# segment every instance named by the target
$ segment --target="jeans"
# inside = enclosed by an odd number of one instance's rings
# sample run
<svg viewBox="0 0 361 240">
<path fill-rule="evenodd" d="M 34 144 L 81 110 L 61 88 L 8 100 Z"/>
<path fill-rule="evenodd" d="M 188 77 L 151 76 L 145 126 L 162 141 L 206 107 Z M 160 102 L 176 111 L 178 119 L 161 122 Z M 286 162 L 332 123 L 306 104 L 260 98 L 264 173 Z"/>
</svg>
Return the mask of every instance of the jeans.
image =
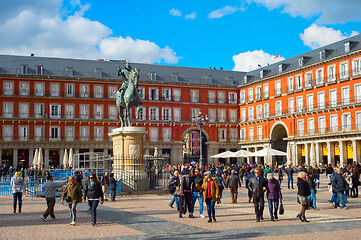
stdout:
<svg viewBox="0 0 361 240">
<path fill-rule="evenodd" d="M 96 210 L 98 206 L 99 202 L 99 200 L 90 200 L 88 201 L 90 206 L 91 206 L 91 216 L 92 220 L 91 221 L 92 223 L 96 223 L 97 222 L 96 219 Z"/>
<path fill-rule="evenodd" d="M 193 192 L 192 195 L 192 212 L 194 212 L 194 208 L 196 200 L 198 199 L 200 211 L 200 215 L 204 214 L 203 213 L 203 199 L 204 197 L 202 193 L 201 193 L 199 197 L 196 195 L 200 193 L 201 192 Z"/>
<path fill-rule="evenodd" d="M 332 174 L 327 174 L 327 179 L 328 177 L 329 184 L 331 184 L 331 178 Z"/>
<path fill-rule="evenodd" d="M 175 196 L 174 195 L 170 203 L 170 205 L 172 205 L 174 204 L 175 201 L 177 208 L 178 206 L 178 198 Z"/>
<path fill-rule="evenodd" d="M 70 203 L 69 205 L 69 209 L 70 213 L 71 221 L 74 221 L 75 223 L 76 219 L 76 209 L 77 203 Z"/>
<path fill-rule="evenodd" d="M 17 193 L 13 193 L 13 204 L 14 214 L 16 211 L 16 207 L 18 201 L 19 204 L 19 213 L 21 213 L 22 203 L 22 192 L 15 192 Z"/>
<path fill-rule="evenodd" d="M 215 202 L 211 199 L 213 198 L 206 198 L 205 202 L 206 202 L 207 207 L 207 211 L 209 219 L 210 221 L 212 218 L 215 219 Z"/>
<path fill-rule="evenodd" d="M 293 189 L 293 176 L 288 176 L 288 189 L 290 189 L 290 184 L 292 189 Z"/>
<path fill-rule="evenodd" d="M 278 219 L 277 215 L 279 204 L 279 199 L 268 199 L 269 211 L 271 219 L 272 220 L 274 220 L 274 218 Z M 274 213 L 273 210 L 273 205 L 274 207 Z"/>
<path fill-rule="evenodd" d="M 311 189 L 310 192 L 311 190 L 311 194 L 308 198 L 309 202 L 312 198 L 313 203 L 313 207 L 316 208 L 317 208 L 316 205 L 316 195 L 315 191 Z"/>
<path fill-rule="evenodd" d="M 340 206 L 338 205 L 341 204 L 341 207 L 344 207 L 342 208 L 346 207 L 345 202 L 343 197 L 343 193 L 336 193 L 335 206 L 336 207 Z"/>
<path fill-rule="evenodd" d="M 54 210 L 55 202 L 56 202 L 55 197 L 49 197 L 51 198 L 46 198 L 47 206 L 47 208 L 43 215 L 44 218 L 46 219 L 48 216 L 49 215 L 53 218 L 55 218 Z"/>
<path fill-rule="evenodd" d="M 114 191 L 112 188 L 111 193 L 111 201 L 115 201 L 116 192 L 115 188 Z"/>
<path fill-rule="evenodd" d="M 253 198 L 255 210 L 255 212 L 257 220 L 263 219 L 264 203 L 264 198 L 263 194 L 262 196 L 256 196 L 254 193 Z"/>
<path fill-rule="evenodd" d="M 104 199 L 107 199 L 108 197 L 107 193 L 108 191 L 109 186 L 110 185 L 106 184 L 102 186 L 103 196 L 104 194 Z"/>
</svg>

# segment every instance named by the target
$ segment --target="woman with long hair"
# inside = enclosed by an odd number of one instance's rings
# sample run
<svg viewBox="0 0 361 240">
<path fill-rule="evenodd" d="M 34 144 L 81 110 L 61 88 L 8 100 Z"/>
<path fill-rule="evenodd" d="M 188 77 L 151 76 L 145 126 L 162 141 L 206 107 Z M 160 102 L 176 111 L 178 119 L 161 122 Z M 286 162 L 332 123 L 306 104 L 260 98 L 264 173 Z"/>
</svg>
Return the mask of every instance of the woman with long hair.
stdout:
<svg viewBox="0 0 361 240">
<path fill-rule="evenodd" d="M 358 193 L 359 179 L 359 173 L 356 167 L 352 167 L 351 174 L 352 184 L 351 193 L 351 197 L 356 198 L 358 197 Z"/>
<path fill-rule="evenodd" d="M 203 191 L 204 196 L 204 200 L 207 206 L 208 218 L 209 218 L 208 222 L 211 223 L 213 218 L 214 223 L 215 221 L 216 223 L 215 212 L 215 203 L 217 200 L 219 196 L 219 188 L 216 179 L 212 178 L 211 172 L 207 171 L 204 175 L 205 175 L 202 186 L 198 185 L 199 184 L 196 185 L 200 191 Z"/>
<path fill-rule="evenodd" d="M 310 222 L 306 219 L 305 214 L 305 212 L 308 207 L 308 196 L 312 195 L 311 194 L 310 188 L 308 182 L 307 175 L 306 173 L 301 171 L 302 172 L 299 172 L 297 179 L 297 184 L 298 190 L 297 197 L 298 201 L 301 205 L 301 209 L 300 213 L 297 214 L 297 217 L 303 222 Z"/>
<path fill-rule="evenodd" d="M 18 201 L 19 207 L 19 213 L 21 213 L 22 203 L 23 186 L 24 184 L 23 178 L 20 176 L 20 172 L 18 170 L 11 179 L 10 185 L 13 192 L 13 213 L 16 213 L 16 209 L 17 203 Z"/>
<path fill-rule="evenodd" d="M 91 223 L 94 227 L 96 224 L 96 210 L 100 200 L 100 204 L 103 204 L 104 199 L 103 194 L 102 187 L 95 173 L 90 173 L 88 179 L 85 183 L 84 196 L 83 198 L 84 202 L 88 199 L 88 203 L 91 209 L 91 216 L 92 218 Z"/>
<path fill-rule="evenodd" d="M 76 225 L 75 220 L 76 222 L 76 208 L 78 203 L 81 203 L 82 199 L 82 194 L 80 185 L 76 182 L 75 176 L 71 176 L 64 190 L 61 199 L 62 204 L 64 200 L 68 203 L 70 213 L 71 221 L 70 225 L 76 226 L 74 225 Z"/>
</svg>

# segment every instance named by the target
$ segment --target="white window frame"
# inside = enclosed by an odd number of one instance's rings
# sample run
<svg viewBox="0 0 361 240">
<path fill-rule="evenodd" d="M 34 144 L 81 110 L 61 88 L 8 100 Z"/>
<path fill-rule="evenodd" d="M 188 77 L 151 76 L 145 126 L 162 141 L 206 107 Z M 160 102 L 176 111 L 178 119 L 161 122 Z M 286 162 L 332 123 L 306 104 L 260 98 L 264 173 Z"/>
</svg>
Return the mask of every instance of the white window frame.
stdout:
<svg viewBox="0 0 361 240">
<path fill-rule="evenodd" d="M 225 104 L 226 102 L 226 95 L 225 91 L 217 91 L 217 102 L 220 104 Z"/>
<path fill-rule="evenodd" d="M 226 142 L 227 140 L 227 129 L 225 128 L 219 128 L 218 131 L 218 138 L 219 142 Z"/>
<path fill-rule="evenodd" d="M 229 100 L 228 99 L 229 104 L 237 104 L 237 92 L 229 92 L 228 94 L 228 98 Z"/>
<path fill-rule="evenodd" d="M 41 118 L 45 118 L 46 114 L 45 113 L 45 104 L 43 103 L 34 103 L 34 117 L 38 119 Z"/>
<path fill-rule="evenodd" d="M 263 107 L 264 117 L 264 118 L 268 118 L 269 116 L 269 103 L 265 103 Z"/>
<path fill-rule="evenodd" d="M 350 88 L 349 86 L 345 86 L 341 88 L 341 95 L 342 103 L 343 105 L 347 105 L 350 104 Z M 348 96 L 344 96 L 344 91 L 347 90 L 348 94 Z"/>
<path fill-rule="evenodd" d="M 74 97 L 75 95 L 75 84 L 73 83 L 66 83 L 65 86 L 65 97 Z"/>
<path fill-rule="evenodd" d="M 19 95 L 22 96 L 29 96 L 30 92 L 30 82 L 24 81 L 20 81 L 19 84 Z"/>
<path fill-rule="evenodd" d="M 149 127 L 149 140 L 152 141 L 158 141 L 159 139 L 159 128 L 157 127 Z"/>
<path fill-rule="evenodd" d="M 324 84 L 324 69 L 322 68 L 318 68 L 320 69 L 316 69 L 316 85 L 319 85 Z"/>
<path fill-rule="evenodd" d="M 168 142 L 172 140 L 172 130 L 171 132 L 172 128 L 170 127 L 163 127 L 162 130 L 162 137 L 163 141 L 164 141 Z"/>
<path fill-rule="evenodd" d="M 151 106 L 153 107 L 149 107 L 149 120 L 152 121 L 159 121 L 159 107 L 157 107 Z"/>
<path fill-rule="evenodd" d="M 80 126 L 79 129 L 79 137 L 80 139 L 78 140 L 83 141 L 89 141 L 90 135 L 90 126 Z"/>
<path fill-rule="evenodd" d="M 238 129 L 236 128 L 230 128 L 229 131 L 229 138 L 231 142 L 236 142 L 238 139 Z"/>
<path fill-rule="evenodd" d="M 90 96 L 90 85 L 88 84 L 80 84 L 80 97 L 83 98 L 89 98 Z"/>
<path fill-rule="evenodd" d="M 45 83 L 43 82 L 35 82 L 34 85 L 34 95 L 37 96 L 41 97 L 45 95 Z"/>
<path fill-rule="evenodd" d="M 116 97 L 116 93 L 118 89 L 119 88 L 115 85 L 109 85 L 108 88 L 108 98 L 111 99 L 115 99 Z"/>
<path fill-rule="evenodd" d="M 108 105 L 108 119 L 111 120 L 117 120 L 118 118 L 118 110 L 116 105 Z"/>
<path fill-rule="evenodd" d="M 297 112 L 303 112 L 303 104 L 304 106 L 303 101 L 303 96 L 299 96 L 297 97 L 296 98 L 296 106 Z"/>
<path fill-rule="evenodd" d="M 357 83 L 359 84 L 355 84 L 354 87 L 355 101 L 356 103 L 360 103 L 361 101 L 361 83 Z M 357 91 L 358 90 L 360 91 Z"/>
<path fill-rule="evenodd" d="M 216 91 L 210 90 L 212 91 L 208 91 L 208 103 L 216 103 Z"/>
<path fill-rule="evenodd" d="M 154 101 L 158 101 L 159 99 L 159 89 L 156 87 L 150 87 L 149 90 L 149 100 Z M 153 89 L 155 91 L 155 95 L 152 94 Z"/>
<path fill-rule="evenodd" d="M 171 121 L 172 119 L 172 108 L 170 107 L 162 107 L 162 120 L 165 121 Z"/>
<path fill-rule="evenodd" d="M 94 140 L 97 141 L 104 141 L 104 126 L 94 126 Z"/>
<path fill-rule="evenodd" d="M 49 108 L 49 118 L 54 119 L 61 119 L 61 104 L 59 103 L 50 103 Z M 54 110 L 53 108 L 54 106 Z M 55 108 L 56 106 L 56 110 Z"/>
<path fill-rule="evenodd" d="M 199 102 L 199 90 L 195 90 L 193 89 L 191 90 L 190 91 L 190 102 L 197 103 Z"/>
<path fill-rule="evenodd" d="M 288 101 L 288 110 L 289 114 L 293 114 L 295 111 L 295 102 L 293 97 L 291 98 L 289 98 Z M 291 103 L 292 101 L 292 105 Z"/>
<path fill-rule="evenodd" d="M 145 87 L 138 87 L 139 93 L 142 100 L 145 100 Z"/>
<path fill-rule="evenodd" d="M 49 126 L 49 140 L 52 141 L 56 141 L 61 139 L 61 130 L 60 126 Z M 57 129 L 57 137 L 53 137 L 52 133 L 52 129 Z"/>
<path fill-rule="evenodd" d="M 226 122 L 227 117 L 226 116 L 226 109 L 218 109 L 218 122 Z"/>
<path fill-rule="evenodd" d="M 181 89 L 177 88 L 174 88 L 173 91 L 173 101 L 177 102 L 181 102 Z"/>
<path fill-rule="evenodd" d="M 263 139 L 262 125 L 258 125 L 260 126 L 257 126 L 257 137 L 259 140 Z"/>
<path fill-rule="evenodd" d="M 19 107 L 18 109 L 19 113 L 18 117 L 19 115 L 19 118 L 29 118 L 30 104 L 27 102 L 19 102 Z M 24 112 L 22 112 L 22 106 L 28 106 L 24 109 L 28 109 Z"/>
<path fill-rule="evenodd" d="M 315 122 L 314 118 L 307 118 L 307 133 L 310 134 L 314 134 L 315 132 Z M 312 124 L 310 124 L 312 121 L 313 129 L 310 125 Z"/>
<path fill-rule="evenodd" d="M 320 116 L 322 117 L 318 117 L 318 131 L 319 133 L 324 134 L 326 131 L 326 117 L 324 116 Z M 324 121 L 324 126 L 322 126 L 321 122 Z"/>
<path fill-rule="evenodd" d="M 340 78 L 341 79 L 347 79 L 349 76 L 349 68 L 348 61 L 344 61 L 346 62 L 341 62 L 339 66 Z M 344 68 L 346 69 L 343 69 Z"/>
<path fill-rule="evenodd" d="M 3 81 L 3 95 L 14 95 L 14 81 Z"/>
<path fill-rule="evenodd" d="M 80 104 L 79 107 L 79 118 L 82 119 L 89 119 L 89 113 L 90 115 L 89 111 L 90 113 L 89 109 L 90 110 L 89 104 Z"/>
<path fill-rule="evenodd" d="M 2 136 L 4 141 L 12 141 L 14 137 L 14 126 L 12 125 L 3 125 L 2 129 L 3 133 L 2 131 Z"/>
<path fill-rule="evenodd" d="M 240 103 L 243 104 L 246 102 L 245 94 L 245 90 L 241 91 L 240 92 Z"/>
<path fill-rule="evenodd" d="M 337 114 L 333 114 L 329 116 L 330 120 L 330 131 L 333 132 L 337 132 L 338 130 L 338 116 Z M 333 122 L 334 121 L 336 122 Z"/>
<path fill-rule="evenodd" d="M 314 99 L 313 94 L 308 94 L 306 95 L 307 111 L 311 111 L 314 110 Z M 312 99 L 312 102 L 308 101 L 311 99 Z"/>
<path fill-rule="evenodd" d="M 181 108 L 179 107 L 174 107 L 173 110 L 173 121 L 178 122 L 182 121 L 181 120 Z M 179 116 L 177 116 L 178 114 L 179 112 Z"/>
<path fill-rule="evenodd" d="M 344 112 L 346 113 L 342 113 L 341 122 L 342 126 L 342 130 L 345 131 L 350 131 L 351 129 L 351 125 L 352 127 L 351 123 L 352 119 L 351 121 L 351 112 Z M 348 116 L 346 120 L 345 119 L 346 116 Z"/>
<path fill-rule="evenodd" d="M 296 90 L 302 90 L 303 88 L 302 74 L 299 74 L 295 76 L 296 86 Z"/>
<path fill-rule="evenodd" d="M 290 92 L 294 91 L 294 78 L 292 77 L 288 77 L 288 91 Z"/>
<path fill-rule="evenodd" d="M 43 126 L 35 125 L 34 128 L 34 140 L 39 141 L 44 140 L 45 138 L 45 126 Z M 39 129 L 41 133 L 40 135 L 37 135 L 38 130 L 36 129 Z"/>
<path fill-rule="evenodd" d="M 241 128 L 240 131 L 240 140 L 246 140 L 246 129 L 245 128 Z"/>
<path fill-rule="evenodd" d="M 305 74 L 305 88 L 308 88 L 313 86 L 313 72 L 311 71 L 307 72 Z"/>
<path fill-rule="evenodd" d="M 75 126 L 65 126 L 65 140 L 68 141 L 74 141 L 75 139 Z M 72 132 L 72 134 L 67 134 L 70 132 Z"/>
<path fill-rule="evenodd" d="M 249 140 L 254 140 L 254 128 L 253 127 L 249 127 L 248 132 L 248 136 Z"/>
<path fill-rule="evenodd" d="M 281 116 L 282 114 L 282 100 L 278 100 L 280 101 L 276 101 L 275 104 L 275 115 L 277 116 Z M 280 108 L 276 107 L 279 106 L 280 106 Z"/>
<path fill-rule="evenodd" d="M 229 122 L 236 123 L 237 121 L 237 109 L 229 109 Z"/>
<path fill-rule="evenodd" d="M 253 88 L 249 88 L 248 91 L 248 102 L 252 102 L 254 99 L 254 95 Z"/>
<path fill-rule="evenodd" d="M 172 92 L 171 94 L 171 88 L 163 88 L 162 91 L 162 100 L 165 101 L 171 101 Z"/>
<path fill-rule="evenodd" d="M 98 98 L 99 99 L 104 97 L 104 86 L 99 84 L 97 84 L 93 86 L 94 90 L 94 98 Z"/>
<path fill-rule="evenodd" d="M 361 58 L 355 58 L 357 59 L 353 59 L 352 64 L 352 68 L 353 76 L 356 76 L 361 74 Z"/>
<path fill-rule="evenodd" d="M 242 108 L 241 111 L 241 122 L 245 122 L 247 119 L 247 112 L 246 108 Z"/>
<path fill-rule="evenodd" d="M 324 109 L 326 106 L 325 96 L 325 92 L 323 91 L 319 92 L 318 91 L 317 95 L 318 109 Z M 319 96 L 323 95 L 323 101 L 321 101 L 321 97 Z"/>
<path fill-rule="evenodd" d="M 336 81 L 336 65 L 331 65 L 327 67 L 327 81 L 330 82 Z M 332 71 L 329 70 L 333 69 L 332 70 Z"/>
<path fill-rule="evenodd" d="M 75 117 L 75 104 L 65 104 L 65 119 L 74 119 Z"/>
<path fill-rule="evenodd" d="M 248 121 L 250 121 L 254 120 L 254 108 L 253 107 L 249 107 L 248 110 Z"/>
<path fill-rule="evenodd" d="M 262 119 L 263 118 L 262 105 L 257 105 L 256 108 L 256 119 Z"/>
<path fill-rule="evenodd" d="M 146 108 L 147 107 L 143 106 L 138 107 L 140 108 L 139 115 L 139 121 L 146 121 L 147 117 L 146 112 Z"/>
<path fill-rule="evenodd" d="M 94 119 L 97 120 L 102 120 L 104 117 L 104 105 L 100 104 L 94 104 Z"/>
<path fill-rule="evenodd" d="M 277 81 L 275 81 L 275 95 L 281 95 L 281 81 L 279 80 Z"/>
<path fill-rule="evenodd" d="M 29 138 L 29 126 L 27 125 L 19 125 L 18 128 L 18 137 L 20 141 L 27 141 Z"/>
<path fill-rule="evenodd" d="M 269 96 L 269 85 L 268 84 L 264 84 L 263 87 L 263 98 L 268 98 Z"/>
<path fill-rule="evenodd" d="M 53 97 L 59 97 L 60 95 L 60 83 L 50 83 L 50 96 Z M 57 86 L 57 88 L 54 87 Z"/>
<path fill-rule="evenodd" d="M 338 100 L 337 97 L 338 99 L 337 94 L 337 90 L 336 88 L 334 89 L 330 89 L 329 92 L 329 106 L 332 107 L 336 107 L 337 105 Z M 336 94 L 336 99 L 331 99 L 331 92 L 335 92 L 336 93 L 335 96 Z"/>
<path fill-rule="evenodd" d="M 304 120 L 302 119 L 298 120 L 297 121 L 297 131 L 299 135 L 303 135 L 304 133 Z M 302 125 L 302 129 L 301 127 Z"/>
</svg>

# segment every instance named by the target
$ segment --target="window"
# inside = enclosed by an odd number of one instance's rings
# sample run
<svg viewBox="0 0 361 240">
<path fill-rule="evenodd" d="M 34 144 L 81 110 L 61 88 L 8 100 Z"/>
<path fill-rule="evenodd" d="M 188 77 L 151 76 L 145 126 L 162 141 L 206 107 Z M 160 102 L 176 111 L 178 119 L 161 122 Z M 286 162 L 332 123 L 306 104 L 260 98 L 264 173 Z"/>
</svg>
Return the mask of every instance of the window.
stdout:
<svg viewBox="0 0 361 240">
<path fill-rule="evenodd" d="M 65 70 L 65 75 L 68 77 L 73 77 L 73 67 L 66 67 Z"/>
<path fill-rule="evenodd" d="M 313 94 L 309 94 L 308 96 L 307 94 L 307 109 L 308 111 L 312 111 L 314 108 Z"/>
<path fill-rule="evenodd" d="M 50 118 L 55 119 L 60 119 L 61 117 L 61 105 L 59 104 L 50 104 Z"/>
<path fill-rule="evenodd" d="M 181 121 L 181 108 L 173 108 L 173 118 L 175 122 L 177 122 Z"/>
<path fill-rule="evenodd" d="M 66 141 L 74 141 L 75 139 L 75 127 L 73 126 L 66 126 L 65 129 L 65 137 Z"/>
<path fill-rule="evenodd" d="M 269 103 L 265 103 L 264 106 L 264 118 L 268 118 L 269 116 Z"/>
<path fill-rule="evenodd" d="M 356 112 L 356 124 L 357 130 L 360 130 L 361 128 L 361 112 Z"/>
<path fill-rule="evenodd" d="M 268 84 L 265 84 L 263 87 L 264 91 L 263 94 L 264 98 L 268 98 L 269 96 L 269 91 Z"/>
<path fill-rule="evenodd" d="M 118 118 L 117 106 L 112 105 L 108 105 L 108 119 L 113 120 L 117 120 Z"/>
<path fill-rule="evenodd" d="M 317 70 L 316 71 L 316 85 L 320 85 L 324 83 L 324 73 L 323 69 L 319 69 Z"/>
<path fill-rule="evenodd" d="M 65 96 L 68 97 L 74 97 L 75 95 L 75 84 L 70 83 L 66 83 L 68 84 L 65 84 Z"/>
<path fill-rule="evenodd" d="M 28 131 L 29 133 L 28 128 L 30 127 L 26 126 L 19 126 L 18 131 L 18 136 L 20 141 L 24 141 L 28 140 Z"/>
<path fill-rule="evenodd" d="M 331 115 L 330 118 L 330 131 L 334 132 L 338 131 L 338 115 Z"/>
<path fill-rule="evenodd" d="M 218 109 L 218 121 L 221 122 L 226 122 L 226 109 Z"/>
<path fill-rule="evenodd" d="M 190 94 L 191 100 L 190 98 L 191 102 L 199 102 L 199 91 L 197 90 L 190 90 Z"/>
<path fill-rule="evenodd" d="M 325 96 L 324 92 L 319 92 L 318 95 L 318 108 L 320 109 L 324 109 L 325 107 Z"/>
<path fill-rule="evenodd" d="M 201 109 L 196 108 L 192 108 L 191 111 L 191 118 L 193 119 L 191 119 L 194 123 L 196 121 L 198 114 L 199 116 L 200 110 Z"/>
<path fill-rule="evenodd" d="M 319 133 L 323 134 L 324 133 L 326 132 L 326 118 L 324 117 L 319 117 L 318 123 L 318 127 Z"/>
<path fill-rule="evenodd" d="M 95 77 L 98 78 L 102 78 L 102 68 L 95 68 L 94 73 L 95 73 Z"/>
<path fill-rule="evenodd" d="M 102 120 L 103 118 L 104 110 L 104 106 L 102 105 L 94 105 L 94 118 L 97 120 Z"/>
<path fill-rule="evenodd" d="M 303 86 L 302 81 L 302 75 L 297 75 L 296 78 L 296 90 L 302 90 Z"/>
<path fill-rule="evenodd" d="M 349 113 L 343 113 L 342 116 L 342 130 L 351 130 L 351 113 L 347 112 Z"/>
<path fill-rule="evenodd" d="M 258 139 L 262 139 L 263 138 L 262 134 L 263 136 L 262 131 L 262 126 L 257 126 L 257 137 Z"/>
<path fill-rule="evenodd" d="M 90 132 L 89 130 L 89 126 L 81 126 L 79 127 L 80 133 L 80 140 L 83 141 L 88 141 L 89 139 Z"/>
<path fill-rule="evenodd" d="M 163 88 L 162 91 L 162 100 L 167 101 L 171 101 L 171 89 L 165 88 Z"/>
<path fill-rule="evenodd" d="M 19 95 L 24 96 L 28 96 L 30 91 L 30 86 L 29 82 L 19 82 Z"/>
<path fill-rule="evenodd" d="M 348 62 L 343 62 L 345 63 L 341 63 L 340 66 L 340 79 L 344 79 L 349 77 L 348 64 Z"/>
<path fill-rule="evenodd" d="M 330 91 L 329 99 L 330 103 L 330 107 L 334 107 L 337 106 L 337 93 L 336 89 L 333 89 L 331 90 Z"/>
<path fill-rule="evenodd" d="M 282 114 L 282 102 L 280 101 L 276 101 L 275 106 L 275 112 L 276 116 L 281 116 Z"/>
<path fill-rule="evenodd" d="M 149 88 L 149 100 L 158 100 L 159 98 L 159 94 L 158 90 L 159 92 L 158 88 Z"/>
<path fill-rule="evenodd" d="M 36 68 L 36 75 L 43 75 L 43 66 L 39 65 L 38 65 L 34 68 Z"/>
<path fill-rule="evenodd" d="M 149 140 L 152 141 L 157 141 L 158 139 L 158 128 L 156 127 L 150 127 L 149 130 Z"/>
<path fill-rule="evenodd" d="M 288 91 L 290 92 L 294 91 L 294 82 L 293 77 L 289 77 L 288 80 Z"/>
<path fill-rule="evenodd" d="M 233 123 L 237 122 L 237 109 L 230 109 L 229 112 L 229 121 Z"/>
<path fill-rule="evenodd" d="M 243 104 L 245 103 L 245 91 L 244 90 L 240 92 L 240 103 Z"/>
<path fill-rule="evenodd" d="M 326 59 L 326 50 L 321 50 L 320 53 L 320 60 L 322 61 Z"/>
<path fill-rule="evenodd" d="M 304 120 L 298 120 L 297 123 L 297 131 L 299 135 L 303 135 L 304 133 Z"/>
<path fill-rule="evenodd" d="M 171 115 L 171 108 L 169 107 L 164 107 L 166 108 L 162 108 L 162 120 L 165 121 L 170 121 L 172 120 Z"/>
<path fill-rule="evenodd" d="M 341 90 L 342 97 L 341 95 L 342 100 L 342 104 L 345 105 L 349 104 L 350 102 L 350 91 L 349 86 L 345 86 L 347 87 L 342 87 Z"/>
<path fill-rule="evenodd" d="M 149 75 L 150 81 L 156 81 L 157 80 L 157 76 L 156 72 L 150 72 Z"/>
<path fill-rule="evenodd" d="M 87 85 L 81 84 L 80 87 L 80 97 L 83 98 L 89 98 L 90 94 L 88 93 L 90 92 L 89 89 L 90 88 L 89 85 Z"/>
<path fill-rule="evenodd" d="M 281 95 L 281 82 L 280 81 L 276 81 L 275 84 L 275 94 L 276 96 Z"/>
<path fill-rule="evenodd" d="M 149 110 L 149 120 L 152 121 L 158 121 L 159 119 L 159 111 L 158 107 L 150 107 Z"/>
<path fill-rule="evenodd" d="M 256 100 L 261 100 L 262 96 L 262 87 L 261 86 L 257 86 L 255 89 L 256 92 L 255 97 Z"/>
<path fill-rule="evenodd" d="M 60 127 L 58 126 L 50 126 L 49 135 L 50 140 L 60 140 L 61 136 L 60 135 Z"/>
<path fill-rule="evenodd" d="M 313 85 L 312 72 L 307 72 L 305 75 L 305 86 L 306 88 L 314 86 Z"/>
<path fill-rule="evenodd" d="M 261 79 L 264 78 L 264 71 L 262 69 L 260 72 L 260 77 Z"/>
<path fill-rule="evenodd" d="M 350 42 L 346 42 L 345 41 L 344 46 L 345 53 L 349 53 L 351 48 L 350 46 Z"/>
<path fill-rule="evenodd" d="M 208 103 L 215 103 L 216 101 L 216 95 L 215 91 L 208 91 Z"/>
<path fill-rule="evenodd" d="M 104 139 L 104 127 L 100 126 L 95 126 L 94 129 L 94 137 L 96 141 L 103 141 Z"/>
<path fill-rule="evenodd" d="M 34 87 L 35 96 L 44 96 L 45 94 L 44 95 L 45 89 L 45 84 L 43 83 L 36 83 L 35 82 Z"/>
<path fill-rule="evenodd" d="M 80 104 L 79 106 L 80 110 L 79 113 L 80 111 L 80 119 L 89 119 L 89 105 L 87 104 Z"/>
<path fill-rule="evenodd" d="M 173 100 L 177 102 L 180 102 L 181 100 L 181 90 L 179 89 L 173 89 Z"/>
<path fill-rule="evenodd" d="M 28 65 L 21 65 L 20 68 L 20 74 L 24 75 L 28 74 Z"/>
<path fill-rule="evenodd" d="M 254 111 L 253 107 L 249 107 L 248 110 L 248 121 L 250 121 L 254 120 Z"/>
<path fill-rule="evenodd" d="M 19 103 L 19 117 L 22 118 L 28 118 L 29 116 L 29 103 Z"/>
<path fill-rule="evenodd" d="M 303 67 L 304 63 L 304 57 L 299 57 L 298 59 L 298 63 L 299 67 Z"/>
<path fill-rule="evenodd" d="M 256 108 L 256 119 L 262 119 L 263 116 L 262 111 L 262 105 L 258 105 Z"/>
<path fill-rule="evenodd" d="M 246 140 L 246 131 L 243 127 L 240 131 L 240 139 L 242 140 Z"/>
<path fill-rule="evenodd" d="M 296 98 L 297 106 L 296 105 L 297 109 L 297 112 L 303 112 L 303 98 L 304 97 L 300 96 Z"/>
<path fill-rule="evenodd" d="M 3 126 L 3 131 L 2 136 L 3 134 L 3 140 L 6 141 L 12 141 L 13 139 L 13 126 Z"/>
<path fill-rule="evenodd" d="M 229 131 L 229 135 L 230 141 L 235 142 L 238 140 L 238 129 L 236 128 L 230 128 Z"/>
<path fill-rule="evenodd" d="M 204 77 L 208 84 L 212 84 L 212 75 L 208 75 Z"/>
<path fill-rule="evenodd" d="M 279 73 L 282 73 L 283 71 L 283 64 L 279 64 L 278 68 L 279 66 Z"/>
<path fill-rule="evenodd" d="M 146 119 L 146 108 L 141 106 L 139 109 L 139 120 L 141 121 L 145 121 Z"/>
<path fill-rule="evenodd" d="M 116 98 L 117 86 L 108 86 L 108 98 L 113 99 L 115 99 Z"/>
<path fill-rule="evenodd" d="M 361 84 L 357 84 L 356 86 L 355 84 L 355 94 L 356 102 L 359 103 L 361 102 Z"/>
<path fill-rule="evenodd" d="M 6 95 L 13 95 L 14 93 L 14 82 L 12 81 L 4 81 L 3 86 L 4 90 L 3 88 L 3 94 Z"/>
<path fill-rule="evenodd" d="M 45 131 L 44 126 L 34 126 L 34 139 L 37 141 L 44 140 L 44 133 Z"/>
<path fill-rule="evenodd" d="M 219 137 L 219 141 L 226 141 L 227 139 L 227 129 L 223 128 L 220 128 L 218 131 Z"/>
<path fill-rule="evenodd" d="M 218 91 L 217 93 L 217 97 L 218 103 L 223 104 L 225 103 L 225 92 L 223 91 Z"/>
<path fill-rule="evenodd" d="M 331 65 L 333 66 L 329 66 L 327 69 L 327 76 L 328 82 L 332 82 L 336 80 L 336 70 L 335 65 Z"/>
<path fill-rule="evenodd" d="M 244 108 L 242 109 L 241 110 L 241 121 L 244 122 L 246 121 L 246 109 Z"/>
<path fill-rule="evenodd" d="M 34 114 L 35 118 L 45 118 L 44 109 L 44 103 L 35 103 L 34 106 Z"/>
<path fill-rule="evenodd" d="M 50 83 L 50 96 L 53 97 L 59 97 L 60 95 L 60 84 L 58 83 Z"/>
<path fill-rule="evenodd" d="M 288 99 L 288 106 L 289 114 L 293 114 L 295 112 L 294 99 L 295 98 L 292 98 Z"/>
<path fill-rule="evenodd" d="M 253 100 L 253 88 L 249 88 L 251 89 L 248 89 L 248 102 L 254 101 Z"/>
<path fill-rule="evenodd" d="M 167 127 L 163 127 L 162 130 L 162 134 L 164 142 L 165 141 L 171 141 L 172 139 L 171 132 L 171 128 Z"/>
<path fill-rule="evenodd" d="M 94 85 L 94 97 L 97 98 L 103 98 L 103 85 Z"/>
<path fill-rule="evenodd" d="M 353 62 L 353 76 L 360 75 L 361 73 L 360 63 L 361 59 L 360 58 L 358 59 L 354 59 Z"/>
<path fill-rule="evenodd" d="M 255 128 L 251 127 L 249 129 L 249 139 L 252 140 L 254 139 L 254 129 Z"/>
<path fill-rule="evenodd" d="M 171 76 L 172 81 L 178 81 L 178 73 L 173 73 Z"/>
<path fill-rule="evenodd" d="M 308 132 L 309 134 L 313 134 L 315 129 L 314 128 L 314 118 L 310 118 L 308 119 L 307 120 L 307 126 Z"/>
</svg>

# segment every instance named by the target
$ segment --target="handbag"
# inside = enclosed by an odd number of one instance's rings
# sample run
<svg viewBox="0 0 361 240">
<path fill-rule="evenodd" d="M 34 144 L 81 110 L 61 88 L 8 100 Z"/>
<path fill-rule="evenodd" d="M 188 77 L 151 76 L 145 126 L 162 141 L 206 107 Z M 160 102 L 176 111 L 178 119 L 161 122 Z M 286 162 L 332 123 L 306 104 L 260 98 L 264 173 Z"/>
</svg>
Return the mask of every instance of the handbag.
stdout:
<svg viewBox="0 0 361 240">
<path fill-rule="evenodd" d="M 279 213 L 281 215 L 285 214 L 284 213 L 284 208 L 282 200 L 281 200 L 280 204 Z"/>
</svg>

